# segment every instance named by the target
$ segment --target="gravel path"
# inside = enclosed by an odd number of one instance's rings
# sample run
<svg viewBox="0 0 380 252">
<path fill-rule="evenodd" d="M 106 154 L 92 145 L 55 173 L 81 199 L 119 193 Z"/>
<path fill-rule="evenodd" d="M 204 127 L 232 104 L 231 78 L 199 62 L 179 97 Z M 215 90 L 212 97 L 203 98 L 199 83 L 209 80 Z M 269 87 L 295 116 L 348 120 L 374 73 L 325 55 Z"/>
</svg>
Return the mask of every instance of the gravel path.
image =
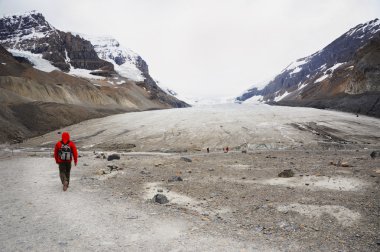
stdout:
<svg viewBox="0 0 380 252">
<path fill-rule="evenodd" d="M 231 251 L 243 249 L 247 251 L 268 250 L 273 250 L 266 246 L 260 246 L 230 239 L 197 232 L 196 225 L 204 225 L 201 220 L 192 221 L 191 216 L 185 217 L 177 216 L 165 217 L 154 208 L 163 208 L 150 203 L 141 204 L 127 198 L 113 194 L 106 186 L 100 187 L 88 177 L 89 169 L 81 165 L 72 168 L 71 184 L 67 192 L 63 192 L 60 183 L 56 166 L 53 159 L 42 153 L 32 157 L 19 153 L 18 155 L 0 160 L 0 251 L 147 251 Z"/>
</svg>

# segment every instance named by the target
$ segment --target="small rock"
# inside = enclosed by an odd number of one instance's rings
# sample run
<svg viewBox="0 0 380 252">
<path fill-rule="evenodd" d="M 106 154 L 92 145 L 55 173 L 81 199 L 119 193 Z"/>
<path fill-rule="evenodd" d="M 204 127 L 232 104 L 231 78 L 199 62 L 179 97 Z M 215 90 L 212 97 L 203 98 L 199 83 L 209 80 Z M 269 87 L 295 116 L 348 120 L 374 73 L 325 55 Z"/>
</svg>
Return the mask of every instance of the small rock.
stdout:
<svg viewBox="0 0 380 252">
<path fill-rule="evenodd" d="M 161 192 L 162 194 L 163 190 L 164 189 L 157 189 L 157 192 Z"/>
<path fill-rule="evenodd" d="M 208 171 L 215 171 L 215 169 L 213 168 L 209 168 Z"/>
<path fill-rule="evenodd" d="M 83 166 L 90 166 L 86 163 L 84 163 Z"/>
<path fill-rule="evenodd" d="M 118 166 L 114 165 L 107 165 L 108 169 L 109 167 L 111 171 L 116 170 L 118 170 Z"/>
<path fill-rule="evenodd" d="M 161 166 L 163 164 L 161 163 L 157 163 L 156 162 L 155 167 Z"/>
<path fill-rule="evenodd" d="M 282 177 L 287 178 L 292 177 L 294 176 L 294 172 L 290 169 L 285 169 L 285 170 L 279 173 L 278 176 L 278 177 Z"/>
<path fill-rule="evenodd" d="M 242 180 L 245 180 L 246 178 L 247 177 L 242 177 Z"/>
<path fill-rule="evenodd" d="M 161 204 L 165 204 L 169 202 L 169 201 L 165 195 L 161 194 L 157 194 L 153 197 L 152 201 L 153 199 L 153 203 L 154 202 Z"/>
<path fill-rule="evenodd" d="M 341 165 L 343 167 L 350 167 L 350 165 L 346 162 L 342 162 Z"/>
<path fill-rule="evenodd" d="M 376 241 L 377 245 L 380 245 L 380 239 Z"/>
<path fill-rule="evenodd" d="M 172 176 L 169 180 L 168 178 L 168 182 L 184 181 L 183 180 L 180 176 Z"/>
<path fill-rule="evenodd" d="M 245 154 L 247 153 L 247 150 L 242 150 L 242 153 Z"/>
<path fill-rule="evenodd" d="M 106 171 L 102 169 L 99 170 L 95 173 L 98 175 L 102 175 L 106 174 Z"/>
<path fill-rule="evenodd" d="M 116 160 L 120 160 L 120 155 L 115 153 L 110 155 L 107 157 L 108 162 L 109 161 Z"/>
<path fill-rule="evenodd" d="M 380 151 L 373 151 L 370 155 L 372 159 L 375 159 L 376 157 L 380 157 Z"/>
<path fill-rule="evenodd" d="M 189 158 L 185 157 L 181 157 L 180 160 L 187 162 L 191 162 L 193 161 Z"/>
<path fill-rule="evenodd" d="M 305 183 L 306 186 L 309 186 L 309 183 Z"/>
<path fill-rule="evenodd" d="M 190 170 L 186 171 L 189 173 L 192 173 L 192 171 Z"/>
</svg>

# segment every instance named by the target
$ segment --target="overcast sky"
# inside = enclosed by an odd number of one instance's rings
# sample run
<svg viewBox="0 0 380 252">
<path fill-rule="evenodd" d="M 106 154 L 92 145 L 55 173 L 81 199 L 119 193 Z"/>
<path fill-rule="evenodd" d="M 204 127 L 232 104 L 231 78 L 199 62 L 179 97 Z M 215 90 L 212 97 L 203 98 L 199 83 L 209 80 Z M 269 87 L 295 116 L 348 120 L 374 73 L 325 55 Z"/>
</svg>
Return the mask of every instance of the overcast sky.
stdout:
<svg viewBox="0 0 380 252">
<path fill-rule="evenodd" d="M 214 96 L 236 96 L 254 84 L 276 75 L 292 61 L 311 54 L 327 45 L 349 29 L 361 23 L 380 17 L 380 0 L 320 0 L 316 1 L 292 0 L 142 0 L 0 0 L 0 15 L 36 10 L 43 13 L 48 21 L 58 29 L 96 35 L 112 35 L 123 45 L 135 51 L 147 61 L 152 76 L 163 84 L 172 88 L 182 95 L 203 97 Z"/>
</svg>

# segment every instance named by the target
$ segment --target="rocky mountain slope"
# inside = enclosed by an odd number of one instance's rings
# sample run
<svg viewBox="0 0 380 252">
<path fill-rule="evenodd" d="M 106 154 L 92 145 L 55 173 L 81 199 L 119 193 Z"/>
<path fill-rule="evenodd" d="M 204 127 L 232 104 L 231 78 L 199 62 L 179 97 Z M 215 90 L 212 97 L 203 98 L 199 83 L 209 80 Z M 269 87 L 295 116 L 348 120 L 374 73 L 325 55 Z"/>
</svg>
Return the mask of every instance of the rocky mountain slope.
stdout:
<svg viewBox="0 0 380 252">
<path fill-rule="evenodd" d="M 70 33 L 63 32 L 55 28 L 47 22 L 42 14 L 35 11 L 19 15 L 6 16 L 0 19 L 0 41 L 3 46 L 8 49 L 14 49 L 24 51 L 28 51 L 34 54 L 42 54 L 42 58 L 46 59 L 59 69 L 66 72 L 70 71 L 70 65 L 75 68 L 82 68 L 91 70 L 95 70 L 101 68 L 106 68 L 113 71 L 113 65 L 106 61 L 99 59 L 91 43 L 78 36 L 74 36 Z"/>
<path fill-rule="evenodd" d="M 93 45 L 90 41 L 78 35 L 57 30 L 46 21 L 42 14 L 35 12 L 31 12 L 21 15 L 8 16 L 0 19 L 0 115 L 0 142 L 11 141 L 17 141 L 84 120 L 96 117 L 100 117 L 115 113 L 188 106 L 187 104 L 167 94 L 159 88 L 150 76 L 147 65 L 141 57 L 129 50 L 119 47 L 118 41 L 112 40 L 113 43 L 97 44 Z"/>
<path fill-rule="evenodd" d="M 127 79 L 144 88 L 150 95 L 150 99 L 156 99 L 165 104 L 169 104 L 172 107 L 187 107 L 187 104 L 167 94 L 159 88 L 149 74 L 148 65 L 141 57 L 132 51 L 123 47 L 113 38 L 86 36 L 76 33 L 60 31 L 47 22 L 42 14 L 35 11 L 32 11 L 24 14 L 5 16 L 0 19 L 0 43 L 14 55 L 30 58 L 36 60 L 35 58 L 46 60 L 45 65 L 51 64 L 53 66 L 39 70 L 46 70 L 51 71 L 54 67 L 64 72 L 80 77 L 102 79 L 97 76 L 105 77 L 108 83 L 116 85 L 122 83 Z"/>
<path fill-rule="evenodd" d="M 237 103 L 249 100 L 255 100 L 282 105 L 301 106 L 308 106 L 320 108 L 329 108 L 375 116 L 380 116 L 380 21 L 376 19 L 369 22 L 354 27 L 321 50 L 307 57 L 299 59 L 288 66 L 279 74 L 269 81 L 265 87 L 260 89 L 254 87 L 248 90 L 242 95 L 236 98 Z"/>
</svg>

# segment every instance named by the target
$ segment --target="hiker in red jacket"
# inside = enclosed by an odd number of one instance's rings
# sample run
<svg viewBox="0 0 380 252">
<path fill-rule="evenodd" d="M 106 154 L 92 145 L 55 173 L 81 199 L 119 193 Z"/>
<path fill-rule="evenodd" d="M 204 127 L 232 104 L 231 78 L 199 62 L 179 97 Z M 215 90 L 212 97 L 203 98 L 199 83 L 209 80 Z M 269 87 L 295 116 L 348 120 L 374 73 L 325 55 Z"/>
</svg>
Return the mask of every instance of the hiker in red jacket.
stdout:
<svg viewBox="0 0 380 252">
<path fill-rule="evenodd" d="M 66 191 L 69 185 L 71 165 L 72 159 L 74 159 L 74 163 L 76 167 L 77 163 L 77 160 L 78 156 L 77 149 L 74 143 L 75 142 L 70 141 L 70 136 L 68 132 L 63 132 L 62 135 L 62 140 L 56 143 L 54 153 L 55 160 L 56 162 L 59 166 L 60 178 L 63 185 L 63 191 Z"/>
</svg>

